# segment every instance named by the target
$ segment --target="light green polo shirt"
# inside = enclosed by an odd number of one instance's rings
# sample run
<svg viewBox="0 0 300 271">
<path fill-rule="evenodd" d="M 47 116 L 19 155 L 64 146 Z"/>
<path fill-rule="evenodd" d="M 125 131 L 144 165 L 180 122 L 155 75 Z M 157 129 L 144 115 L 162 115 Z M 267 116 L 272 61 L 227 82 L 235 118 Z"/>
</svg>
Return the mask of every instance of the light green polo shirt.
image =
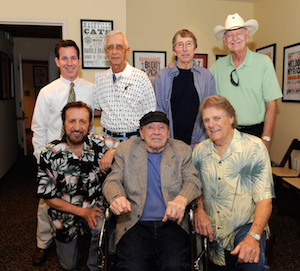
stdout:
<svg viewBox="0 0 300 271">
<path fill-rule="evenodd" d="M 253 52 L 247 48 L 247 52 L 246 57 L 242 64 L 237 68 L 234 66 L 231 54 L 225 57 L 219 58 L 211 68 L 211 71 L 215 77 L 217 94 L 227 98 L 234 108 L 237 115 L 238 125 L 251 125 L 258 124 L 264 121 L 266 109 L 265 103 L 275 100 L 282 97 L 282 93 L 278 82 L 273 64 L 270 58 L 265 55 Z M 235 68 L 239 81 L 239 86 L 232 85 L 230 78 L 230 74 Z"/>
</svg>

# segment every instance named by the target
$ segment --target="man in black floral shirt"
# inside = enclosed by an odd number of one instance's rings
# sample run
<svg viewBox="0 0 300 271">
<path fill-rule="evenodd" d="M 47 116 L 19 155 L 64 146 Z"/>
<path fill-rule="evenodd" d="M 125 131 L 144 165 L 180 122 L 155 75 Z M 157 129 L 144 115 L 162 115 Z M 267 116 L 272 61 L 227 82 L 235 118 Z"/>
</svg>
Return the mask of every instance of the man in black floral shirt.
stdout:
<svg viewBox="0 0 300 271">
<path fill-rule="evenodd" d="M 80 234 L 86 229 L 90 228 L 92 236 L 87 264 L 90 270 L 97 270 L 97 257 L 99 234 L 103 220 L 102 202 L 103 204 L 102 185 L 105 177 L 101 172 L 99 166 L 99 161 L 107 150 L 113 155 L 118 142 L 114 142 L 112 139 L 88 133 L 92 119 L 92 111 L 84 102 L 74 102 L 66 105 L 62 111 L 62 117 L 65 133 L 61 140 L 56 140 L 47 145 L 41 153 L 36 194 L 37 197 L 45 199 L 46 203 L 50 206 L 49 213 L 52 223 L 59 260 L 61 265 L 64 269 L 71 270 L 77 267 L 80 257 L 78 250 L 77 239 Z"/>
</svg>

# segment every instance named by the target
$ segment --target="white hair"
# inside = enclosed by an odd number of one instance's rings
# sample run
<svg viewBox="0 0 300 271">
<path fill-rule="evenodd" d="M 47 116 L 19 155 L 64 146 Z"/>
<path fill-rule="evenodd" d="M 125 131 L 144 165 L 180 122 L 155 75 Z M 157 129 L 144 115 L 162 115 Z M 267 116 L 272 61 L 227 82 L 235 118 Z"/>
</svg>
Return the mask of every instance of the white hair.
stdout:
<svg viewBox="0 0 300 271">
<path fill-rule="evenodd" d="M 124 39 L 125 46 L 128 47 L 129 47 L 128 44 L 128 42 L 126 38 L 121 31 L 116 30 L 112 30 L 108 32 L 107 31 L 105 38 L 104 47 L 106 47 L 107 43 L 107 39 L 109 36 L 118 35 L 122 35 Z"/>
</svg>

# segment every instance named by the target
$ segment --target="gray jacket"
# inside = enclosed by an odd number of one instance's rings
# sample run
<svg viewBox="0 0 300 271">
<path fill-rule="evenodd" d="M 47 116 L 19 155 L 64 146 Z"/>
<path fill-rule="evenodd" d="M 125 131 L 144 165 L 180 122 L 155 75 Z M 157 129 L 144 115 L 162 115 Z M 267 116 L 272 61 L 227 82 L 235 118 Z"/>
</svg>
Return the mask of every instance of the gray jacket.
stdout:
<svg viewBox="0 0 300 271">
<path fill-rule="evenodd" d="M 131 203 L 132 212 L 120 215 L 117 220 L 117 232 L 116 243 L 120 240 L 123 234 L 125 233 L 137 223 L 142 215 L 146 200 L 147 192 L 147 152 L 144 141 L 140 138 L 132 138 L 121 143 L 118 147 L 115 156 L 115 161 L 112 168 L 112 172 L 108 175 L 103 185 L 103 193 L 109 203 L 118 197 L 123 196 Z M 162 153 L 161 166 L 161 185 L 162 193 L 166 206 L 169 201 L 171 201 L 178 195 L 184 196 L 190 202 L 201 195 L 201 183 L 197 176 L 197 172 L 191 160 L 191 148 L 186 144 L 181 141 L 173 139 L 169 139 Z M 188 218 L 187 214 L 181 224 L 182 228 L 188 232 Z"/>
</svg>

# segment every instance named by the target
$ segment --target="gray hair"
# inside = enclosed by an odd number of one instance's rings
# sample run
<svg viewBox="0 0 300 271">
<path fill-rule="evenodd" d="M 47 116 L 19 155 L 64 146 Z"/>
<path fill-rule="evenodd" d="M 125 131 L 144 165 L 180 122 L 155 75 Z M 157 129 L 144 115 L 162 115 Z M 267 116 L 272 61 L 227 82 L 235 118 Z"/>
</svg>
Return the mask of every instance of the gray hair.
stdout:
<svg viewBox="0 0 300 271">
<path fill-rule="evenodd" d="M 180 35 L 182 37 L 191 37 L 193 40 L 193 42 L 195 46 L 196 49 L 197 47 L 197 40 L 193 33 L 190 31 L 186 29 L 182 29 L 182 30 L 177 31 L 174 36 L 172 42 L 173 50 L 174 52 L 175 46 L 175 42 L 178 35 Z"/>
<path fill-rule="evenodd" d="M 104 47 L 106 47 L 107 43 L 107 39 L 109 36 L 118 35 L 122 35 L 124 39 L 125 46 L 128 47 L 129 47 L 128 42 L 126 38 L 121 31 L 116 30 L 112 30 L 108 32 L 107 31 L 105 38 Z"/>
<path fill-rule="evenodd" d="M 213 107 L 215 108 L 224 110 L 229 117 L 233 117 L 234 119 L 232 124 L 232 128 L 236 128 L 238 127 L 237 123 L 237 119 L 236 115 L 235 110 L 233 107 L 226 98 L 219 95 L 214 95 L 206 98 L 202 104 L 201 103 L 200 109 L 201 117 L 203 113 L 203 110 L 209 108 Z"/>
</svg>

